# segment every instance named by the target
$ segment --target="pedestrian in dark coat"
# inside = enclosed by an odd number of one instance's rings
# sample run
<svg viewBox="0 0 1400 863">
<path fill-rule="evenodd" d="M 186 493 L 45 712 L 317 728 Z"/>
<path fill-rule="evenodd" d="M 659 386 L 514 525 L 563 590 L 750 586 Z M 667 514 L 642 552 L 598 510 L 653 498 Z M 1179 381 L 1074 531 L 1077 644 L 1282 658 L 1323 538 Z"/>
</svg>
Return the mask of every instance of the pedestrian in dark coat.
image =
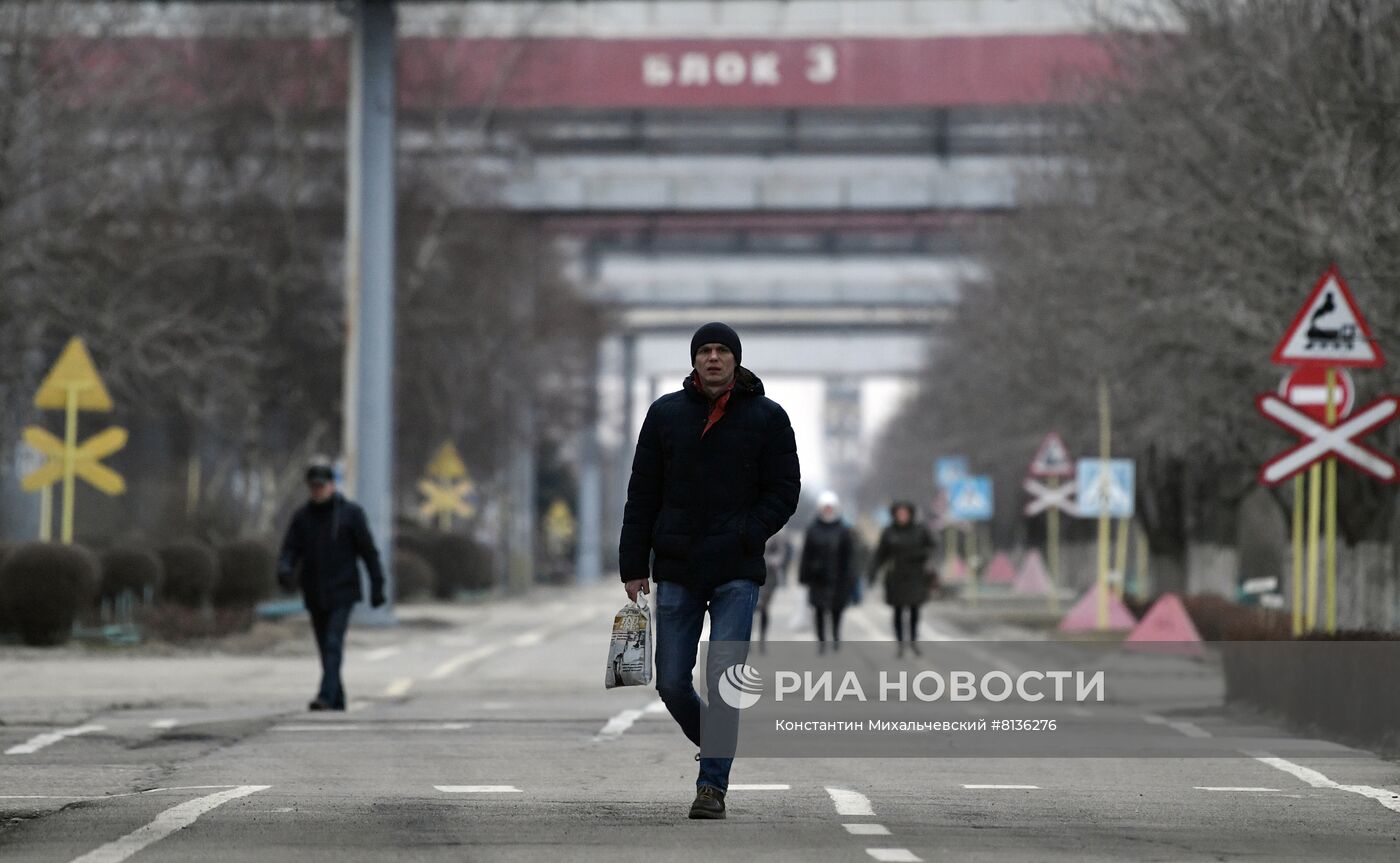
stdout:
<svg viewBox="0 0 1400 863">
<path fill-rule="evenodd" d="M 385 603 L 385 580 L 379 555 L 362 508 L 336 491 L 333 468 L 327 463 L 314 463 L 305 471 L 310 500 L 296 511 L 286 532 L 278 562 L 278 578 L 285 590 L 300 588 L 312 622 L 323 669 L 319 693 L 309 706 L 311 710 L 345 710 L 346 698 L 340 674 L 346 633 L 352 609 L 363 597 L 357 561 L 363 561 L 370 577 L 370 603 L 377 608 Z"/>
<path fill-rule="evenodd" d="M 882 532 L 867 575 L 872 586 L 882 569 L 885 574 L 885 599 L 893 609 L 895 637 L 899 644 L 898 655 L 902 656 L 905 649 L 905 636 L 907 631 L 909 648 L 918 655 L 917 634 L 919 607 L 928 599 L 933 579 L 927 566 L 937 544 L 926 526 L 917 522 L 915 506 L 907 502 L 895 502 L 891 508 L 892 523 Z"/>
<path fill-rule="evenodd" d="M 799 571 L 799 581 L 808 587 L 809 604 L 813 607 L 816 632 L 820 651 L 825 652 L 828 623 L 833 650 L 839 650 L 841 616 L 852 595 L 856 579 L 854 564 L 854 533 L 841 519 L 839 497 L 829 490 L 819 497 L 819 515 L 805 534 Z"/>
<path fill-rule="evenodd" d="M 701 755 L 690 818 L 715 819 L 726 817 L 724 801 L 737 743 L 737 711 L 720 698 L 701 699 L 692 682 L 705 617 L 711 625 L 706 674 L 710 694 L 717 693 L 721 672 L 745 662 L 761 586 L 766 581 L 765 544 L 794 513 L 801 488 L 795 437 L 785 410 L 766 396 L 761 380 L 742 365 L 742 346 L 737 332 L 720 321 L 702 325 L 691 338 L 690 359 L 693 369 L 679 391 L 661 397 L 650 406 L 637 442 L 625 507 L 619 548 L 621 577 L 629 600 L 649 591 L 649 577 L 657 582 L 655 659 L 657 693 L 688 739 L 708 751 Z M 702 729 L 710 737 L 702 744 Z"/>
</svg>

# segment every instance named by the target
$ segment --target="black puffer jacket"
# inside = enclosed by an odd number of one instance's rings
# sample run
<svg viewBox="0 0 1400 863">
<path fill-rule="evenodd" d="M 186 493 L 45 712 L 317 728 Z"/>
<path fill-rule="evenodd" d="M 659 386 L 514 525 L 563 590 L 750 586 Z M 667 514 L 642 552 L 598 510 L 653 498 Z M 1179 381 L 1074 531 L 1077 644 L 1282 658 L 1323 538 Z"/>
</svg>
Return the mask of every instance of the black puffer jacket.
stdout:
<svg viewBox="0 0 1400 863">
<path fill-rule="evenodd" d="M 809 604 L 816 608 L 827 609 L 840 609 L 849 604 L 856 584 L 854 532 L 840 520 L 825 522 L 818 519 L 809 528 L 805 536 L 799 568 L 799 582 L 807 586 Z"/>
<path fill-rule="evenodd" d="M 920 606 L 927 601 L 933 581 L 932 575 L 928 571 L 928 562 L 935 549 L 935 541 L 930 531 L 922 524 L 912 522 L 905 525 L 892 524 L 883 530 L 869 570 L 869 580 L 873 584 L 881 569 L 885 568 L 885 597 L 888 604 L 898 607 Z"/>
<path fill-rule="evenodd" d="M 327 609 L 355 603 L 363 599 L 357 559 L 364 561 L 370 579 L 372 594 L 384 591 L 384 577 L 381 562 L 363 509 L 337 492 L 330 500 L 322 504 L 308 502 L 296 511 L 287 530 L 279 556 L 278 575 L 285 586 L 299 586 L 309 608 Z"/>
<path fill-rule="evenodd" d="M 800 490 L 800 471 L 794 436 L 788 416 L 778 404 L 765 397 L 761 380 L 741 366 L 723 417 L 702 437 L 710 410 L 710 400 L 690 377 L 681 390 L 662 397 L 652 404 L 641 429 L 632 468 L 620 542 L 620 569 L 623 582 L 651 577 L 703 590 L 734 579 L 765 580 L 764 548 L 768 539 L 783 527 L 796 509 Z"/>
</svg>

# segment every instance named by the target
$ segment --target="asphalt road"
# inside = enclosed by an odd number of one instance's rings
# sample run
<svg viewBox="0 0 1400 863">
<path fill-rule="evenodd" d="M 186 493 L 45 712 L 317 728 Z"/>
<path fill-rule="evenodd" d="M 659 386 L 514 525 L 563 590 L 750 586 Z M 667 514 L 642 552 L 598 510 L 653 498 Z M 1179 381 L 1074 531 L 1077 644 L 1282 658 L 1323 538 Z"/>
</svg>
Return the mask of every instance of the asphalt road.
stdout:
<svg viewBox="0 0 1400 863">
<path fill-rule="evenodd" d="M 1231 746 L 1220 757 L 954 758 L 740 758 L 733 771 L 728 821 L 695 823 L 685 817 L 693 792 L 694 752 L 648 689 L 602 689 L 604 642 L 622 591 L 612 584 L 478 606 L 405 608 L 398 629 L 352 631 L 346 678 L 352 710 L 336 716 L 303 712 L 317 676 L 308 644 L 261 655 L 96 656 L 80 652 L 9 651 L 0 661 L 0 858 L 9 863 L 116 863 L 120 861 L 629 860 L 1287 861 L 1400 860 L 1400 766 L 1353 750 L 1304 742 L 1257 719 L 1243 719 L 1202 702 L 1174 705 L 1141 698 L 1079 710 L 1077 734 L 1107 739 L 1129 730 L 1148 742 L 1228 739 Z M 796 591 L 779 593 L 773 638 L 811 640 Z M 884 606 L 870 599 L 846 623 L 849 639 L 887 640 Z M 936 649 L 970 651 L 968 661 L 1024 663 L 1025 646 L 949 642 Z M 928 636 L 954 640 L 962 634 L 930 606 Z M 994 715 L 995 705 L 964 705 L 969 717 Z"/>
</svg>

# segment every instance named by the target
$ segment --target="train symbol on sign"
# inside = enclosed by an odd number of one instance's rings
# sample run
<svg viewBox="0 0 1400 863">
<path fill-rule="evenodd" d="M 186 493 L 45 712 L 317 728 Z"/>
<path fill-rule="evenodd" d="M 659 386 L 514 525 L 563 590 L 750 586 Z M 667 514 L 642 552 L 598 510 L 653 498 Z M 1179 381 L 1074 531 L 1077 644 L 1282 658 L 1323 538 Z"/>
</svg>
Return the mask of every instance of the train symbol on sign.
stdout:
<svg viewBox="0 0 1400 863">
<path fill-rule="evenodd" d="M 1318 348 L 1338 348 L 1351 351 L 1355 343 L 1357 328 L 1355 323 L 1345 323 L 1334 329 L 1328 329 L 1321 326 L 1318 321 L 1336 311 L 1337 307 L 1333 291 L 1329 290 L 1324 295 L 1323 303 L 1311 314 L 1306 335 L 1306 350 Z"/>
</svg>

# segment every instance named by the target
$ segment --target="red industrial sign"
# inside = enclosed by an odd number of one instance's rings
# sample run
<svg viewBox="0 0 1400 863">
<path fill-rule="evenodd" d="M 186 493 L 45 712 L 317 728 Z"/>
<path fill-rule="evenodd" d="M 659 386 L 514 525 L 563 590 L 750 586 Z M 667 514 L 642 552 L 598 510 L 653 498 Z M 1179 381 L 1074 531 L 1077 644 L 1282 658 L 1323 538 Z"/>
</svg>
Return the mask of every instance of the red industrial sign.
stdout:
<svg viewBox="0 0 1400 863">
<path fill-rule="evenodd" d="M 1360 443 L 1356 440 L 1400 416 L 1400 398 L 1384 395 L 1348 419 L 1330 427 L 1271 393 L 1257 397 L 1256 404 L 1261 414 L 1298 436 L 1303 443 L 1267 462 L 1260 471 L 1260 479 L 1264 484 L 1275 485 L 1299 473 L 1314 464 L 1334 455 L 1383 482 L 1395 482 L 1400 479 L 1400 465 L 1388 457 Z"/>
<path fill-rule="evenodd" d="M 1347 285 L 1334 265 L 1320 278 L 1272 355 L 1272 362 L 1279 365 L 1302 367 L 1379 367 L 1384 365 L 1384 359 Z"/>
<path fill-rule="evenodd" d="M 1328 400 L 1327 385 L 1327 372 L 1325 368 L 1310 366 L 1294 370 L 1284 377 L 1280 384 L 1279 393 L 1288 403 L 1296 407 L 1318 422 L 1327 422 L 1326 405 Z M 1355 387 L 1350 374 L 1344 369 L 1337 369 L 1334 378 L 1332 400 L 1335 410 L 1333 422 L 1340 421 L 1350 415 L 1355 402 Z"/>
</svg>

